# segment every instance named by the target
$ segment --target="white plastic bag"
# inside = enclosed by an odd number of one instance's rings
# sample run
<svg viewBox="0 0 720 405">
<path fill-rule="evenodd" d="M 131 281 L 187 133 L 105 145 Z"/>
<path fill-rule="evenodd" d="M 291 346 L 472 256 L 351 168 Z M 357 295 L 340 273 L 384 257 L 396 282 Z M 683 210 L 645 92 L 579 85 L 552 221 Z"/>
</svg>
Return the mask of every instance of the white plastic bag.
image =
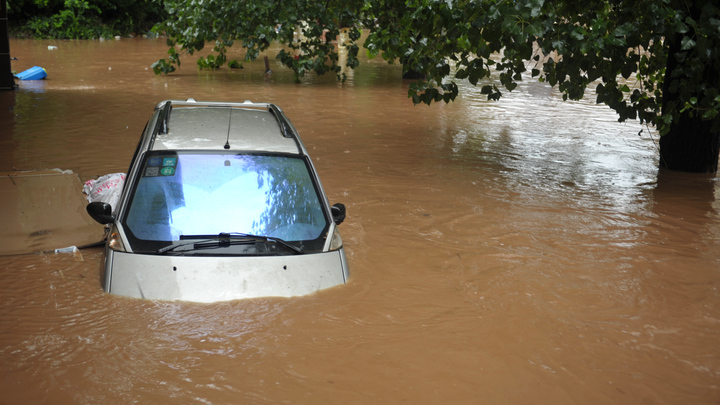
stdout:
<svg viewBox="0 0 720 405">
<path fill-rule="evenodd" d="M 88 202 L 94 202 L 98 201 L 108 203 L 114 208 L 116 207 L 121 195 L 126 177 L 125 173 L 114 173 L 99 177 L 97 180 L 93 179 L 87 181 L 84 186 L 83 191 L 87 196 Z"/>
</svg>

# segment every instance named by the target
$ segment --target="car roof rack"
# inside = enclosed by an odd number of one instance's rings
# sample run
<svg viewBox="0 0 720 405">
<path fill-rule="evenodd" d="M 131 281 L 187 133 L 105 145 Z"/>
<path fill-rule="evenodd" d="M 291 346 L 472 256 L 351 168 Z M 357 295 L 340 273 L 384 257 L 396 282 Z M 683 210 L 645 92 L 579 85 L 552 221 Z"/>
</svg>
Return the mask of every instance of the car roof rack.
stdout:
<svg viewBox="0 0 720 405">
<path fill-rule="evenodd" d="M 280 127 L 282 135 L 287 138 L 293 138 L 297 139 L 296 134 L 292 126 L 288 121 L 280 108 L 274 104 L 270 103 L 256 103 L 246 99 L 243 103 L 233 102 L 200 102 L 191 97 L 185 100 L 169 100 L 159 103 L 155 108 L 156 110 L 162 108 L 163 110 L 158 118 L 158 122 L 155 130 L 155 134 L 167 134 L 170 114 L 173 106 L 186 106 L 220 107 L 243 108 L 260 108 L 265 109 L 273 115 L 277 121 Z"/>
<path fill-rule="evenodd" d="M 156 125 L 155 132 L 157 134 L 166 134 L 168 133 L 170 113 L 172 109 L 172 102 L 167 102 L 162 109 Z"/>
<path fill-rule="evenodd" d="M 281 111 L 276 105 L 272 104 L 268 104 L 267 110 L 276 118 L 281 129 L 282 135 L 287 138 L 295 138 L 295 134 L 291 128 L 287 120 L 284 115 Z"/>
</svg>

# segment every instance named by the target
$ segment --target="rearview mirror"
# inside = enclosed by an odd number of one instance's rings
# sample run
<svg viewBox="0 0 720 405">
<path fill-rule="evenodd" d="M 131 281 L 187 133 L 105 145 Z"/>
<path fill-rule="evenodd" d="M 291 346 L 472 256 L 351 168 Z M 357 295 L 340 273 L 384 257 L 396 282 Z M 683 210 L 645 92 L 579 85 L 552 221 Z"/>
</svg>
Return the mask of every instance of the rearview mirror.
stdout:
<svg viewBox="0 0 720 405">
<path fill-rule="evenodd" d="M 331 211 L 333 218 L 334 223 L 337 225 L 341 224 L 344 220 L 346 216 L 346 209 L 345 205 L 340 203 L 336 203 L 331 207 Z"/>
<path fill-rule="evenodd" d="M 87 205 L 86 209 L 89 215 L 96 221 L 103 225 L 108 224 L 114 222 L 115 219 L 112 213 L 112 209 L 111 205 L 104 202 L 92 202 Z"/>
</svg>

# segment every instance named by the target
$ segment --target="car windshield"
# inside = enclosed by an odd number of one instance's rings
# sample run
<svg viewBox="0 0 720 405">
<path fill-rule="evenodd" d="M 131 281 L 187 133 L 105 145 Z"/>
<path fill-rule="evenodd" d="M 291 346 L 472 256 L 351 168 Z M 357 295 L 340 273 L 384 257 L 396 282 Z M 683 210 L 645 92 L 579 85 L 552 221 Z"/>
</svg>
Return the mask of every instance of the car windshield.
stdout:
<svg viewBox="0 0 720 405">
<path fill-rule="evenodd" d="M 303 158 L 283 155 L 227 154 L 166 152 L 152 152 L 145 157 L 136 182 L 123 223 L 132 247 L 134 251 L 154 251 L 175 241 L 184 235 L 216 235 L 222 233 L 242 233 L 274 237 L 298 245 L 308 251 L 322 249 L 328 226 L 328 221 L 307 164 Z"/>
</svg>

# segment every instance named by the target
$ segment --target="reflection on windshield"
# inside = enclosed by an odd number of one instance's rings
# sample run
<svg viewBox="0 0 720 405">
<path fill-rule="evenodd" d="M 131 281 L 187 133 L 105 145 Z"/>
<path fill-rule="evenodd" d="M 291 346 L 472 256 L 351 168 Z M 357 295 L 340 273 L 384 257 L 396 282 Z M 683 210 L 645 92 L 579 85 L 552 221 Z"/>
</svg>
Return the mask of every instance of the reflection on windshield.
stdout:
<svg viewBox="0 0 720 405">
<path fill-rule="evenodd" d="M 180 235 L 199 234 L 218 234 L 222 232 L 237 232 L 271 236 L 290 241 L 305 241 L 318 239 L 327 225 L 321 203 L 305 162 L 300 158 L 260 155 L 179 154 L 166 153 L 149 155 L 145 161 L 124 224 L 135 238 L 144 241 L 168 241 L 179 240 Z"/>
</svg>

